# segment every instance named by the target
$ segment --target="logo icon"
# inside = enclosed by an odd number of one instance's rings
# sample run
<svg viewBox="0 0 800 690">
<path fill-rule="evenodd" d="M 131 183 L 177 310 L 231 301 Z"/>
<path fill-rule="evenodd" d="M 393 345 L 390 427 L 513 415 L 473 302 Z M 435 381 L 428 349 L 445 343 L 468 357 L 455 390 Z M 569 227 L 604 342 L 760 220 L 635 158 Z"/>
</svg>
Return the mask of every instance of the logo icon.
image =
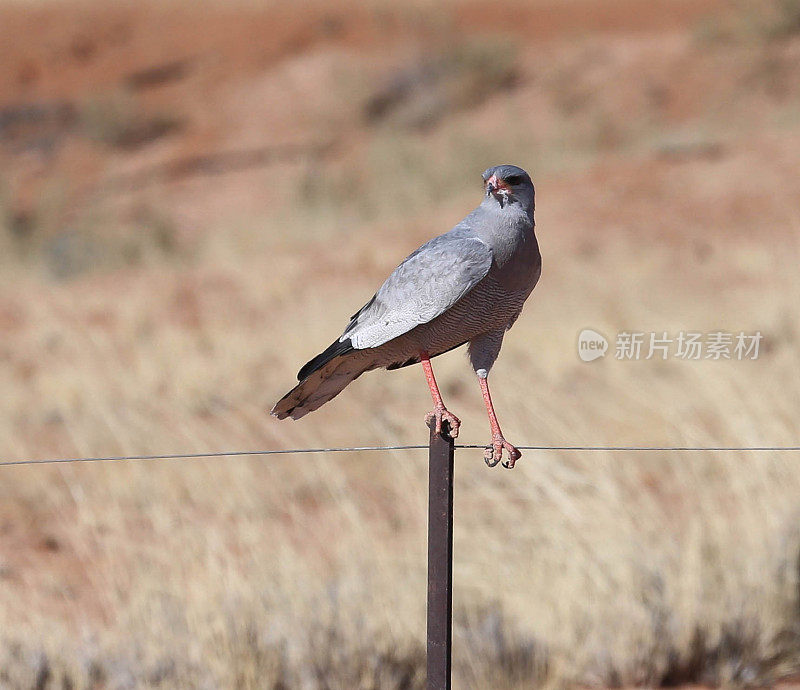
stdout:
<svg viewBox="0 0 800 690">
<path fill-rule="evenodd" d="M 578 340 L 578 354 L 581 360 L 585 362 L 591 362 L 601 357 L 605 356 L 609 345 L 607 339 L 601 334 L 591 329 L 584 329 L 579 333 Z"/>
</svg>

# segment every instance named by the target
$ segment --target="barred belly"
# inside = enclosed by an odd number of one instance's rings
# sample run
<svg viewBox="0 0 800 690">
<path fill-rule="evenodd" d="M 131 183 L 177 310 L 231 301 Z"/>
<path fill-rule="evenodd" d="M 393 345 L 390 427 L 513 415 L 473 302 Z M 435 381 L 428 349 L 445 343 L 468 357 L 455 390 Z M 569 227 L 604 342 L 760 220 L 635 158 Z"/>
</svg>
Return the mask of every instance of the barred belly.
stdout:
<svg viewBox="0 0 800 690">
<path fill-rule="evenodd" d="M 455 348 L 482 334 L 499 329 L 504 329 L 517 318 L 530 291 L 510 293 L 491 276 L 487 276 L 483 281 L 446 312 L 428 323 L 419 325 L 407 333 L 373 350 L 376 356 L 376 367 L 398 365 L 413 359 L 422 351 L 434 356 Z"/>
</svg>

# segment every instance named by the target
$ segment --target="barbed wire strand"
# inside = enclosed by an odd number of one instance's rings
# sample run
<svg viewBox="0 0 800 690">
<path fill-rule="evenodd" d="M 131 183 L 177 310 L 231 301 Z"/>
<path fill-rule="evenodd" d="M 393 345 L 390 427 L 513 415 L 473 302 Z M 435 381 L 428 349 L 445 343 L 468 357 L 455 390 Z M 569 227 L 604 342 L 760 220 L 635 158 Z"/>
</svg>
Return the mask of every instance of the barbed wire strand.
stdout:
<svg viewBox="0 0 800 690">
<path fill-rule="evenodd" d="M 259 450 L 151 455 L 25 459 L 0 461 L 0 466 L 9 466 L 72 463 L 84 463 L 187 459 L 202 459 L 228 457 L 253 457 L 275 455 L 383 451 L 415 450 L 428 449 L 428 445 L 412 445 L 372 446 Z M 518 450 L 547 451 L 605 452 L 800 452 L 800 445 L 794 446 L 648 446 L 640 445 L 618 446 L 582 445 L 519 445 Z M 484 449 L 486 445 L 474 444 L 457 444 L 455 449 Z"/>
</svg>

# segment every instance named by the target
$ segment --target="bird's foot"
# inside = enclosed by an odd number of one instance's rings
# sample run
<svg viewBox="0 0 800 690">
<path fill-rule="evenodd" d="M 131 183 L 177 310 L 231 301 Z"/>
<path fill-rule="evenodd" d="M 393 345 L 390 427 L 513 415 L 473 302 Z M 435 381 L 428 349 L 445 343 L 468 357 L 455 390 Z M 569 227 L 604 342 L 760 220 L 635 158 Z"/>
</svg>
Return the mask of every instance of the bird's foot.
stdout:
<svg viewBox="0 0 800 690">
<path fill-rule="evenodd" d="M 443 406 L 437 406 L 431 412 L 427 413 L 425 419 L 426 425 L 430 428 L 434 428 L 437 435 L 442 433 L 443 422 L 447 422 L 447 432 L 451 438 L 455 439 L 458 435 L 461 422 L 455 415 L 450 412 Z"/>
<path fill-rule="evenodd" d="M 492 467 L 496 466 L 502 459 L 503 448 L 508 451 L 508 459 L 502 462 L 503 467 L 507 469 L 513 469 L 517 460 L 522 456 L 521 452 L 515 447 L 504 439 L 502 435 L 495 435 L 491 444 L 487 445 L 484 452 L 484 459 L 487 466 Z"/>
</svg>

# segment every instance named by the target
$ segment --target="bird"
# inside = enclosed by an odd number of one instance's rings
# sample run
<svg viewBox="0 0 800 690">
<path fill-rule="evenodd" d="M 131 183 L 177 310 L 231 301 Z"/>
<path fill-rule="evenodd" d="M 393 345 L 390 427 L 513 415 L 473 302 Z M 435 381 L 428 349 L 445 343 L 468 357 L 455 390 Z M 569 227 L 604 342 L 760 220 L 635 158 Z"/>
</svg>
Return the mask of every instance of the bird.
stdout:
<svg viewBox="0 0 800 690">
<path fill-rule="evenodd" d="M 402 261 L 368 302 L 353 315 L 340 337 L 298 371 L 298 384 L 274 405 L 271 414 L 279 419 L 300 419 L 332 399 L 364 372 L 380 368 L 391 370 L 421 363 L 433 402 L 433 409 L 424 419 L 435 432 L 457 438 L 461 421 L 445 407 L 430 360 L 467 343 L 469 359 L 478 381 L 489 420 L 492 438 L 483 455 L 489 468 L 501 462 L 505 468 L 512 469 L 522 453 L 505 439 L 495 413 L 487 377 L 500 351 L 506 331 L 512 327 L 541 275 L 541 256 L 535 232 L 535 189 L 529 173 L 513 164 L 492 166 L 482 173 L 483 195 L 480 204 L 449 231 L 426 242 Z"/>
</svg>

